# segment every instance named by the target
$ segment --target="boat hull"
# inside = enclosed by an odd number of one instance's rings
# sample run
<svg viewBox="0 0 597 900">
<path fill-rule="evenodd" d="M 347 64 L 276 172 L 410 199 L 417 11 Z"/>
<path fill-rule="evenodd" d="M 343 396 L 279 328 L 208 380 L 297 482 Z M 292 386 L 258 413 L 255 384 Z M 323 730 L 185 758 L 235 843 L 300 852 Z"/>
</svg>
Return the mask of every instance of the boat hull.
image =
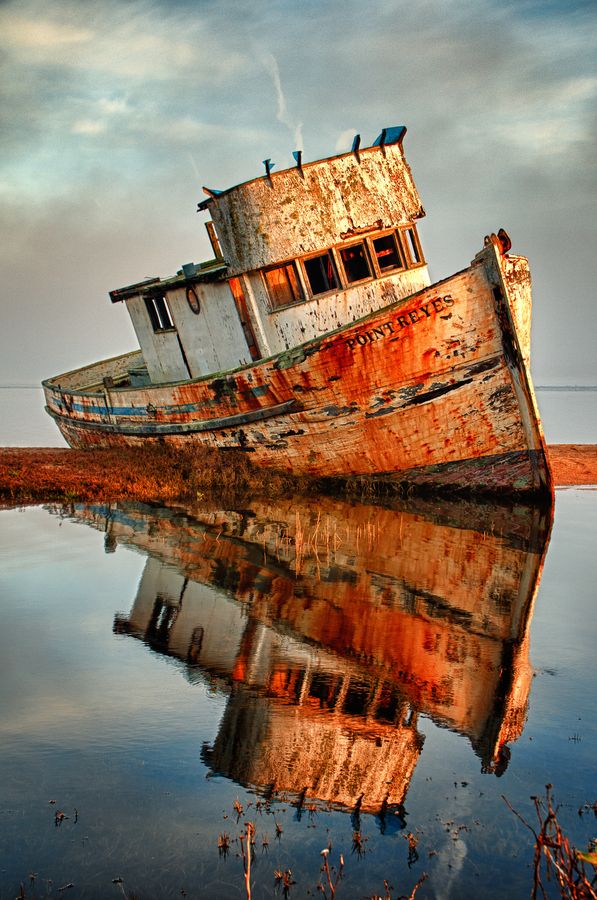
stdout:
<svg viewBox="0 0 597 900">
<path fill-rule="evenodd" d="M 123 388 L 113 376 L 91 389 L 84 383 L 91 370 L 95 379 L 104 371 L 100 365 L 45 381 L 47 408 L 72 448 L 134 446 L 155 442 L 179 446 L 199 445 L 247 451 L 256 465 L 319 478 L 362 478 L 400 482 L 418 489 L 551 495 L 552 488 L 546 449 L 528 368 L 530 312 L 530 282 L 525 260 L 505 256 L 490 242 L 466 270 L 332 333 L 250 366 L 192 381 Z M 108 362 L 110 372 L 118 370 L 117 360 Z"/>
</svg>

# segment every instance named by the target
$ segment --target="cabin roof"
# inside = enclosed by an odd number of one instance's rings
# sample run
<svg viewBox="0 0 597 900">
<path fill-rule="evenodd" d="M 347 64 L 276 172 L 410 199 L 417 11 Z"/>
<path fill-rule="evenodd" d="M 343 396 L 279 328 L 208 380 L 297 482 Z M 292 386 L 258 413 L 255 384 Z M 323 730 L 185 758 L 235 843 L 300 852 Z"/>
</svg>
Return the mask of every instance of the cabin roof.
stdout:
<svg viewBox="0 0 597 900">
<path fill-rule="evenodd" d="M 183 269 L 179 271 L 173 276 L 163 279 L 156 277 L 148 279 L 108 292 L 112 303 L 123 301 L 135 296 L 143 296 L 160 293 L 173 287 L 182 286 L 186 284 L 201 282 L 214 282 L 220 280 L 227 273 L 228 265 L 220 258 L 201 263 L 185 265 Z"/>
<path fill-rule="evenodd" d="M 340 158 L 381 150 L 386 146 L 394 144 L 402 145 L 403 140 L 407 130 L 404 125 L 385 127 L 369 147 L 360 147 L 360 134 L 355 135 L 351 151 L 317 159 L 306 163 L 302 163 L 302 151 L 295 151 L 296 166 L 280 170 L 276 172 L 270 171 L 275 164 L 269 159 L 263 161 L 266 168 L 266 174 L 237 184 L 228 188 L 221 190 L 203 187 L 203 191 L 209 196 L 198 204 L 198 211 L 205 211 L 214 200 L 241 187 L 267 179 L 274 179 L 295 168 L 305 169 Z"/>
</svg>

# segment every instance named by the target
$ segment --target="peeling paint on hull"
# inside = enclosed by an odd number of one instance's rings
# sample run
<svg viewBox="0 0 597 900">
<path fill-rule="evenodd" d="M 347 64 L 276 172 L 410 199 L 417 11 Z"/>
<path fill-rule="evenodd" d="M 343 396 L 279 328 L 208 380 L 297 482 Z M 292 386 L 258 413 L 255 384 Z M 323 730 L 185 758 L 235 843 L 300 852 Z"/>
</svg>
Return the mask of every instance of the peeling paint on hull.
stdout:
<svg viewBox="0 0 597 900">
<path fill-rule="evenodd" d="M 475 259 L 470 268 L 345 327 L 279 355 L 236 370 L 190 381 L 135 388 L 83 388 L 86 369 L 45 381 L 47 407 L 71 447 L 132 446 L 158 440 L 178 447 L 195 442 L 222 449 L 241 449 L 251 453 L 254 464 L 325 479 L 358 477 L 397 481 L 420 488 L 449 487 L 452 491 L 503 492 L 551 496 L 552 486 L 546 450 L 528 368 L 530 305 L 528 266 L 522 258 L 503 256 L 492 242 Z M 94 381 L 101 380 L 101 364 L 92 368 Z"/>
</svg>

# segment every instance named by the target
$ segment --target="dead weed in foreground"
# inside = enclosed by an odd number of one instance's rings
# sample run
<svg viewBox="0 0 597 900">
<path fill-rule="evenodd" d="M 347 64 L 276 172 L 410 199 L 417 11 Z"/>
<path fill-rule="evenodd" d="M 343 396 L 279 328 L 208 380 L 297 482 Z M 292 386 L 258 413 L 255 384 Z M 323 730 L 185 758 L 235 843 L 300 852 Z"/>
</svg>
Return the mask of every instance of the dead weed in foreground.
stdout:
<svg viewBox="0 0 597 900">
<path fill-rule="evenodd" d="M 239 451 L 223 453 L 207 448 L 179 449 L 160 446 L 152 446 L 135 449 L 104 449 L 92 451 L 42 448 L 0 448 L 0 501 L 6 504 L 19 504 L 60 501 L 70 502 L 132 500 L 143 502 L 159 502 L 194 501 L 212 497 L 253 495 L 278 496 L 307 490 L 308 481 L 268 470 L 254 468 L 245 454 Z"/>
</svg>

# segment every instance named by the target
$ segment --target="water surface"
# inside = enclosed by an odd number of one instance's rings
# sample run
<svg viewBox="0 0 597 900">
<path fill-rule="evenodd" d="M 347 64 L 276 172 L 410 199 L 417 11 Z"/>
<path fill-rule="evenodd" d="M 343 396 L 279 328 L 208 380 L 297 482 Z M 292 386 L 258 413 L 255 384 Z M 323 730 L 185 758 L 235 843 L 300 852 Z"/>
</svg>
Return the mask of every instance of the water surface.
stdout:
<svg viewBox="0 0 597 900">
<path fill-rule="evenodd" d="M 247 819 L 256 823 L 253 897 L 276 896 L 275 869 L 293 869 L 292 897 L 316 896 L 322 849 L 332 842 L 331 862 L 344 853 L 345 875 L 336 896 L 356 897 L 382 893 L 384 878 L 394 885 L 393 895 L 408 894 L 423 871 L 430 875 L 417 897 L 526 897 L 530 890 L 532 842 L 501 797 L 531 817 L 530 798 L 553 782 L 563 824 L 579 847 L 594 836 L 594 815 L 579 810 L 594 798 L 595 562 L 592 537 L 597 526 L 597 494 L 590 490 L 558 491 L 554 527 L 544 564 L 550 522 L 540 510 L 416 502 L 392 509 L 332 501 L 256 502 L 243 510 L 169 510 L 126 505 L 0 511 L 1 804 L 2 817 L 0 896 L 13 898 L 35 872 L 37 896 L 122 897 L 123 890 L 141 897 L 244 897 L 237 837 Z M 218 835 L 227 831 L 232 843 L 228 857 L 218 855 Z M 416 859 L 404 838 L 410 831 L 418 839 Z"/>
</svg>

